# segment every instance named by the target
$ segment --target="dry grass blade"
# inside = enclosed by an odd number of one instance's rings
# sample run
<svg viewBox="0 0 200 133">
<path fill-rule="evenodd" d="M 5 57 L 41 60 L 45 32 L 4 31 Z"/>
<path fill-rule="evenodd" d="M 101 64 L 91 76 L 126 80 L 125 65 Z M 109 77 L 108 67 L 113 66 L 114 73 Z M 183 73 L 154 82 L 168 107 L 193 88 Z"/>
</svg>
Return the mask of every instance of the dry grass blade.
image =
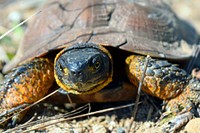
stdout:
<svg viewBox="0 0 200 133">
<path fill-rule="evenodd" d="M 2 124 L 13 117 L 14 116 L 19 114 L 33 106 L 44 100 L 49 97 L 53 95 L 59 91 L 57 90 L 54 91 L 41 99 L 30 105 L 26 107 L 20 111 L 13 115 L 9 117 L 8 117 L 4 120 L 0 122 L 0 124 Z"/>
<path fill-rule="evenodd" d="M 0 40 L 10 33 L 14 30 L 19 27 L 25 23 L 33 17 L 39 14 L 41 11 L 39 11 L 35 13 L 20 23 L 11 29 L 7 31 L 7 32 L 0 36 Z"/>
<path fill-rule="evenodd" d="M 135 104 L 133 103 L 131 104 L 129 104 L 116 107 L 110 108 L 105 109 L 101 110 L 88 113 L 75 116 L 69 117 L 66 118 L 67 115 L 65 114 L 58 117 L 55 117 L 49 121 L 44 123 L 39 123 L 33 127 L 32 126 L 34 125 L 31 124 L 25 125 L 22 126 L 25 127 L 32 127 L 32 128 L 27 130 L 23 131 L 24 132 L 28 132 L 39 129 L 55 124 L 62 122 L 76 119 L 85 117 L 98 114 L 107 112 L 121 109 L 131 107 Z M 3 133 L 8 133 L 13 131 L 18 132 L 16 131 L 22 128 L 21 126 L 18 126 L 18 127 L 11 130 L 8 130 Z"/>
<path fill-rule="evenodd" d="M 27 128 L 27 127 L 31 127 L 36 125 L 40 125 L 40 126 L 47 122 L 49 122 L 60 119 L 73 116 L 78 114 L 84 111 L 89 108 L 89 104 L 87 104 L 85 105 L 80 107 L 68 113 L 58 115 L 50 117 L 43 119 L 30 122 L 25 123 L 25 124 L 20 125 L 12 129 L 10 129 L 4 132 L 5 133 L 12 132 L 16 132 L 17 130 L 21 130 Z"/>
<path fill-rule="evenodd" d="M 138 90 L 135 104 L 133 112 L 133 118 L 134 120 L 137 112 L 137 110 L 139 101 L 141 92 L 141 88 L 145 77 L 145 75 L 147 68 L 150 57 L 151 56 L 147 55 L 144 69 L 141 80 L 140 79 Z"/>
<path fill-rule="evenodd" d="M 134 120 L 135 120 L 135 117 L 137 112 L 140 96 L 141 92 L 141 88 L 145 77 L 145 75 L 147 68 L 150 57 L 151 56 L 147 55 L 145 64 L 143 74 L 142 72 L 142 76 L 141 79 L 139 83 L 137 95 L 134 108 L 133 113 L 133 117 L 131 119 L 130 126 L 128 131 L 130 131 L 131 128 Z"/>
<path fill-rule="evenodd" d="M 200 57 L 200 46 L 197 46 L 194 52 L 193 53 L 192 57 L 187 65 L 186 69 L 187 73 L 191 73 L 193 68 L 194 68 L 194 66 L 197 61 Z"/>
</svg>

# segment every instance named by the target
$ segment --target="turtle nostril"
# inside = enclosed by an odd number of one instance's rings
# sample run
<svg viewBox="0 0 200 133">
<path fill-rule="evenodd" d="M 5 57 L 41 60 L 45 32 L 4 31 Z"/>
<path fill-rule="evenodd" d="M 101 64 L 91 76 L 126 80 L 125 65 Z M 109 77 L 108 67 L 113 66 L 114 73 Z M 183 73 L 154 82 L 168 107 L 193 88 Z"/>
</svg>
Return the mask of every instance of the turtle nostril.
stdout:
<svg viewBox="0 0 200 133">
<path fill-rule="evenodd" d="M 71 71 L 72 76 L 73 75 L 76 75 L 76 72 Z"/>
<path fill-rule="evenodd" d="M 78 72 L 75 74 L 80 75 L 81 75 L 81 72 Z"/>
<path fill-rule="evenodd" d="M 78 72 L 74 71 L 73 71 L 71 71 L 71 74 L 74 76 L 79 76 L 83 73 L 79 71 Z"/>
<path fill-rule="evenodd" d="M 82 72 L 80 71 L 71 71 L 71 81 L 75 83 L 79 82 L 83 82 L 84 81 L 84 77 Z"/>
</svg>

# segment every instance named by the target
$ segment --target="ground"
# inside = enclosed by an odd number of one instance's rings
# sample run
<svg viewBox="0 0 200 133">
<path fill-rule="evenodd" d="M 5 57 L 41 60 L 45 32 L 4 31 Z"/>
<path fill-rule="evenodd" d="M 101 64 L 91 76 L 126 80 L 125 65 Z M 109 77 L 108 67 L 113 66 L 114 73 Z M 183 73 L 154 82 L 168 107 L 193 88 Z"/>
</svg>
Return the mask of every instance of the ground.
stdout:
<svg viewBox="0 0 200 133">
<path fill-rule="evenodd" d="M 132 117 L 132 106 L 125 108 L 107 112 L 101 113 L 94 115 L 82 117 L 75 119 L 71 116 L 80 116 L 78 115 L 88 113 L 88 105 L 85 111 L 65 118 L 71 119 L 66 121 L 62 115 L 59 119 L 53 120 L 49 118 L 54 117 L 59 117 L 58 114 L 68 113 L 74 110 L 72 106 L 66 105 L 59 105 L 51 104 L 44 102 L 31 108 L 27 115 L 25 120 L 23 122 L 30 124 L 23 127 L 19 127 L 19 129 L 14 129 L 21 131 L 28 130 L 33 130 L 32 132 L 69 132 L 78 133 L 87 132 L 91 133 L 93 132 L 102 133 L 104 132 L 121 133 L 127 132 L 130 126 L 131 121 Z M 0 35 L 4 33 L 13 27 L 22 20 L 23 20 L 35 12 L 35 9 L 42 4 L 46 0 L 36 0 L 33 2 L 27 1 L 29 0 L 18 1 L 2 0 L 0 3 L 0 10 Z M 159 112 L 161 112 L 161 101 L 152 97 L 149 98 L 142 94 L 140 101 L 139 107 L 136 118 L 129 132 L 143 133 L 144 132 L 161 132 L 161 128 L 158 128 L 155 122 L 159 119 Z M 182 0 L 181 2 L 177 0 L 167 1 L 177 13 L 180 17 L 190 22 L 197 30 L 200 34 L 200 23 L 199 6 L 198 0 L 188 1 L 190 0 Z M 7 36 L 0 40 L 0 69 L 13 57 L 16 51 L 18 46 L 23 38 L 24 30 L 27 24 L 15 30 Z M 130 102 L 106 103 L 102 104 L 98 103 L 90 103 L 91 108 L 91 112 L 124 105 L 128 105 L 135 102 L 129 101 Z M 45 124 L 50 124 L 50 126 L 45 126 L 41 124 L 41 120 L 45 120 L 48 119 Z M 31 123 L 31 121 L 36 120 L 40 120 L 38 125 L 35 123 Z M 84 105 L 76 105 L 75 107 L 76 109 Z M 184 126 L 179 132 L 185 132 Z M 0 79 L 3 79 L 3 75 L 1 73 Z M 56 124 L 52 124 L 51 123 L 56 121 Z M 59 124 L 58 120 L 62 121 Z M 151 100 L 154 104 L 153 107 Z M 36 127 L 36 130 L 32 129 Z M 155 105 L 157 108 L 156 110 Z M 37 127 L 40 126 L 40 128 Z"/>
</svg>

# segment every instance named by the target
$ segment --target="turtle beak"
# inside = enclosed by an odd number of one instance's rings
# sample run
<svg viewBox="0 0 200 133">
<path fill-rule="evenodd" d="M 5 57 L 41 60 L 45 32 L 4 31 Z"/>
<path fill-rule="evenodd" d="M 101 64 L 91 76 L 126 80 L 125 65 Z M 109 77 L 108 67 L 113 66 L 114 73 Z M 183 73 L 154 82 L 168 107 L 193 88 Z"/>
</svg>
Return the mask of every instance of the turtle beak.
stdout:
<svg viewBox="0 0 200 133">
<path fill-rule="evenodd" d="M 85 68 L 86 66 L 82 64 L 83 65 L 74 65 L 68 66 L 69 76 L 72 82 L 78 85 L 79 86 L 81 86 L 82 82 L 83 84 L 87 78 L 86 74 L 85 74 L 84 70 L 87 70 Z M 79 64 L 81 64 L 80 62 Z"/>
<path fill-rule="evenodd" d="M 78 89 L 79 87 L 79 89 L 83 88 L 84 85 L 80 82 L 77 82 L 76 85 Z"/>
</svg>

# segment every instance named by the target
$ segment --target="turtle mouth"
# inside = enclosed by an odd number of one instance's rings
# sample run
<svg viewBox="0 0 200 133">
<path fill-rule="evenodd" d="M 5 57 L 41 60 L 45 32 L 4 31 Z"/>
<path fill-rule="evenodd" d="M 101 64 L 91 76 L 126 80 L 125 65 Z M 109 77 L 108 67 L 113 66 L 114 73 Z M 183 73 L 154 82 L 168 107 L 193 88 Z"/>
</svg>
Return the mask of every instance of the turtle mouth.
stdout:
<svg viewBox="0 0 200 133">
<path fill-rule="evenodd" d="M 64 84 L 71 90 L 81 93 L 86 93 L 95 90 L 95 88 L 97 88 L 105 83 L 106 83 L 107 80 L 103 80 L 103 81 L 99 79 L 94 80 L 94 78 L 92 81 L 88 81 L 83 83 L 84 82 L 79 82 L 75 83 L 71 81 L 65 79 L 61 80 L 63 81 L 63 85 Z"/>
<path fill-rule="evenodd" d="M 94 82 L 90 82 L 84 83 L 84 84 L 79 82 L 79 83 L 74 84 L 67 82 L 69 83 L 65 82 L 66 87 L 67 85 L 68 87 L 69 89 L 70 87 L 70 91 L 68 92 L 73 92 L 71 93 L 76 92 L 82 94 L 93 92 L 95 92 L 93 91 L 97 88 L 99 88 L 99 86 L 104 85 L 105 82 L 106 84 L 106 80 L 100 83 L 96 84 L 92 83 Z"/>
<path fill-rule="evenodd" d="M 83 44 L 78 43 L 69 48 L 64 49 L 56 56 L 55 61 L 55 77 L 56 81 L 60 87 L 69 92 L 77 94 L 93 93 L 100 90 L 110 83 L 112 80 L 112 76 L 113 72 L 112 67 L 112 59 L 109 52 L 103 47 L 99 45 L 88 43 L 81 43 Z"/>
<path fill-rule="evenodd" d="M 98 92 L 95 90 L 99 88 L 103 88 L 109 84 L 107 82 L 111 83 L 110 82 L 112 81 L 108 81 L 106 80 L 101 83 L 97 84 L 92 87 L 91 86 L 88 90 L 86 89 L 83 90 L 83 87 L 81 87 L 77 90 L 71 89 L 75 91 L 76 91 L 81 94 L 84 94 L 82 93 L 86 94 L 85 93 L 90 94 L 92 93 L 90 92 L 94 93 L 92 92 Z M 100 90 L 101 90 L 102 89 L 100 89 Z M 80 90 L 81 90 L 81 91 L 80 92 Z"/>
</svg>

